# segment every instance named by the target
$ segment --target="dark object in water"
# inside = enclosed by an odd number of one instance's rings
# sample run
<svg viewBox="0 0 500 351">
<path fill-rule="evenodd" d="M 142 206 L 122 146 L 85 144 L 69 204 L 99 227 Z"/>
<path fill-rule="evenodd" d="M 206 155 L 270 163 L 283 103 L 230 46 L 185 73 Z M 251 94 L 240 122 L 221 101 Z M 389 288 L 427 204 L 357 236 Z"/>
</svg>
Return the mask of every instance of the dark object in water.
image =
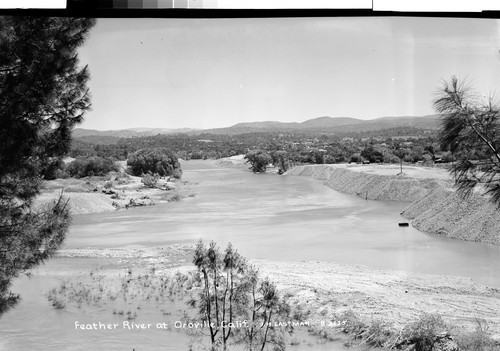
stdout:
<svg viewBox="0 0 500 351">
<path fill-rule="evenodd" d="M 401 227 L 408 227 L 409 225 L 409 223 L 405 222 L 400 223 L 398 224 L 400 228 Z"/>
</svg>

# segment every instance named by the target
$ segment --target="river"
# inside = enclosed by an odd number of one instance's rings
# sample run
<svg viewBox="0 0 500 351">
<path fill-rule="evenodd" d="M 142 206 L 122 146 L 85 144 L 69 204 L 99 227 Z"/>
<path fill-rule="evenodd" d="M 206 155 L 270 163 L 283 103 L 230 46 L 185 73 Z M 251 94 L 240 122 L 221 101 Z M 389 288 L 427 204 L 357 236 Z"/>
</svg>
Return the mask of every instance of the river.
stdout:
<svg viewBox="0 0 500 351">
<path fill-rule="evenodd" d="M 253 174 L 245 169 L 218 167 L 214 161 L 189 161 L 183 163 L 183 179 L 191 183 L 195 196 L 176 202 L 112 212 L 75 216 L 64 246 L 68 249 L 84 247 L 111 248 L 141 248 L 194 243 L 200 238 L 206 241 L 215 240 L 222 249 L 229 241 L 247 258 L 293 261 L 323 261 L 413 272 L 463 276 L 494 287 L 500 287 L 500 276 L 496 270 L 500 262 L 500 247 L 486 244 L 466 242 L 423 233 L 411 227 L 399 227 L 397 223 L 405 220 L 398 215 L 406 204 L 366 200 L 334 191 L 309 177 L 281 176 L 274 174 Z M 56 310 L 49 305 L 45 296 L 50 287 L 56 286 L 64 276 L 84 274 L 90 267 L 104 264 L 90 259 L 53 259 L 45 266 L 35 270 L 32 279 L 21 278 L 15 281 L 14 290 L 22 293 L 23 299 L 17 308 L 0 318 L 0 350 L 88 350 L 132 350 L 132 345 L 141 345 L 136 350 L 156 350 L 155 345 L 162 345 L 161 350 L 187 349 L 187 335 L 180 333 L 157 331 L 114 331 L 82 332 L 74 329 L 75 320 L 96 320 L 100 312 Z M 316 345 L 303 343 L 290 350 L 343 350 L 339 343 Z M 147 307 L 141 312 L 143 319 L 158 320 L 162 316 Z M 120 319 L 115 316 L 106 320 L 112 322 Z"/>
</svg>

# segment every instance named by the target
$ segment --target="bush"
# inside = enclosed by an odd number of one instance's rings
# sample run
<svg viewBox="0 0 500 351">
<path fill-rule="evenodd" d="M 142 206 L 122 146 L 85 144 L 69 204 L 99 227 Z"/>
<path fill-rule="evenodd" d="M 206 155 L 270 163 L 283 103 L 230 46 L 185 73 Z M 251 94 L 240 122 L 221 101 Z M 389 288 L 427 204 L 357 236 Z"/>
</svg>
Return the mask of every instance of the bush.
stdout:
<svg viewBox="0 0 500 351">
<path fill-rule="evenodd" d="M 423 314 L 420 319 L 410 325 L 403 334 L 403 338 L 415 345 L 415 351 L 432 351 L 435 343 L 439 335 L 447 332 L 447 327 L 440 315 L 432 314 Z"/>
<path fill-rule="evenodd" d="M 42 166 L 40 172 L 44 179 L 47 180 L 53 180 L 59 178 L 59 174 L 61 176 L 64 171 L 65 166 L 64 163 L 61 158 L 51 158 L 47 160 L 46 161 Z"/>
<path fill-rule="evenodd" d="M 136 176 L 141 176 L 150 173 L 157 174 L 161 177 L 168 176 L 173 176 L 176 178 L 180 178 L 182 174 L 181 166 L 176 155 L 166 148 L 149 148 L 139 150 L 129 156 L 127 162 L 131 173 Z"/>
<path fill-rule="evenodd" d="M 173 173 L 172 174 L 174 178 L 179 179 L 181 178 L 182 174 L 182 173 L 181 169 L 174 169 Z"/>
<path fill-rule="evenodd" d="M 358 153 L 352 155 L 349 162 L 355 163 L 359 163 L 362 162 L 362 156 Z"/>
<path fill-rule="evenodd" d="M 469 351 L 485 351 L 496 350 L 500 349 L 500 347 L 495 346 L 495 341 L 493 340 L 489 331 L 489 327 L 487 322 L 483 319 L 477 318 L 476 321 L 476 328 L 474 332 L 466 333 L 461 334 L 456 337 L 460 350 Z"/>
<path fill-rule="evenodd" d="M 160 177 L 157 173 L 153 174 L 149 173 L 144 175 L 143 176 L 141 180 L 141 181 L 144 185 L 145 186 L 149 188 L 155 188 Z"/>
<path fill-rule="evenodd" d="M 66 179 L 70 177 L 69 173 L 67 172 L 65 168 L 64 169 L 60 169 L 55 172 L 55 175 L 56 179 Z"/>
<path fill-rule="evenodd" d="M 93 176 L 103 176 L 113 171 L 118 171 L 118 167 L 113 160 L 105 158 L 97 157 L 92 157 L 90 158 L 78 158 L 73 161 L 66 166 L 66 171 L 70 176 L 78 178 Z"/>
</svg>

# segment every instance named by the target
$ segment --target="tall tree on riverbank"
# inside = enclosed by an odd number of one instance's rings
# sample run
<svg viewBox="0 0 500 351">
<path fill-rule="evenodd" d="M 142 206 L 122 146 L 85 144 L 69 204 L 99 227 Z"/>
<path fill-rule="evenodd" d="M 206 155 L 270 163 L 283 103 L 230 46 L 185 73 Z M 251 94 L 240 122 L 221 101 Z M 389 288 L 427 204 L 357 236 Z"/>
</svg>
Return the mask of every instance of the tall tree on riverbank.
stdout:
<svg viewBox="0 0 500 351">
<path fill-rule="evenodd" d="M 255 173 L 262 173 L 266 172 L 267 166 L 273 161 L 271 156 L 265 151 L 261 150 L 252 150 L 247 153 L 244 158 L 248 164 L 249 163 L 251 167 L 249 168 Z"/>
<path fill-rule="evenodd" d="M 289 166 L 289 161 L 288 156 L 286 151 L 281 150 L 277 150 L 272 152 L 271 153 L 270 155 L 272 160 L 273 166 L 278 167 L 278 173 L 281 174 L 285 173 L 288 170 Z"/>
<path fill-rule="evenodd" d="M 181 166 L 176 155 L 171 151 L 166 148 L 144 148 L 146 149 L 141 149 L 129 155 L 127 160 L 127 164 L 132 174 L 136 176 L 141 176 L 148 173 L 157 174 L 162 177 L 167 176 L 173 176 L 176 178 L 181 178 L 182 173 Z"/>
<path fill-rule="evenodd" d="M 456 177 L 456 184 L 460 193 L 467 197 L 479 184 L 485 188 L 485 194 L 489 195 L 492 202 L 500 207 L 500 110 L 491 97 L 482 101 L 465 82 L 460 82 L 454 75 L 449 82 L 444 82 L 438 96 L 434 102 L 434 108 L 442 117 L 442 123 L 439 135 L 441 149 L 452 151 L 455 161 L 450 170 Z"/>
<path fill-rule="evenodd" d="M 19 300 L 19 296 L 10 292 L 11 280 L 39 264 L 52 255 L 61 244 L 69 225 L 70 217 L 66 203 L 61 199 L 52 205 L 40 210 L 33 210 L 33 198 L 39 194 L 42 179 L 62 158 L 69 151 L 72 127 L 82 121 L 84 113 L 90 106 L 90 96 L 86 84 L 89 78 L 87 67 L 79 68 L 76 50 L 84 41 L 95 20 L 89 19 L 38 17 L 6 17 L 0 17 L 0 316 Z"/>
<path fill-rule="evenodd" d="M 403 174 L 403 160 L 406 155 L 408 155 L 409 151 L 407 149 L 398 147 L 397 148 L 394 152 L 394 156 L 395 155 L 399 158 L 400 162 L 400 173 L 398 174 Z"/>
<path fill-rule="evenodd" d="M 193 262 L 199 271 L 196 280 L 199 286 L 190 305 L 198 308 L 199 316 L 205 323 L 208 329 L 207 333 L 212 346 L 211 350 L 221 349 L 226 351 L 231 343 L 244 344 L 249 351 L 259 350 L 264 351 L 268 345 L 272 344 L 274 350 L 281 350 L 285 349 L 284 333 L 292 329 L 289 325 L 279 326 L 279 322 L 288 319 L 290 312 L 289 306 L 280 295 L 275 285 L 268 279 L 260 279 L 257 269 L 251 265 L 229 244 L 222 254 L 214 241 L 206 247 L 201 239 L 196 246 Z"/>
</svg>

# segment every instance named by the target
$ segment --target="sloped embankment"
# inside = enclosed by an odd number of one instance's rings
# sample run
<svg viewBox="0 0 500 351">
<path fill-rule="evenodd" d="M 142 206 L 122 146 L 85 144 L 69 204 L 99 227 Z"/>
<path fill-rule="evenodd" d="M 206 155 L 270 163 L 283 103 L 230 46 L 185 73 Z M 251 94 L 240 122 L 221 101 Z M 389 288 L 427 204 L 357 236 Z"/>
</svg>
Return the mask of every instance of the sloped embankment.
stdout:
<svg viewBox="0 0 500 351">
<path fill-rule="evenodd" d="M 402 216 L 412 221 L 412 225 L 419 230 L 426 232 L 469 241 L 475 241 L 500 245 L 500 212 L 485 198 L 477 194 L 472 195 L 469 199 L 464 200 L 452 189 L 450 181 L 444 178 L 442 171 L 435 170 L 436 176 L 431 178 L 433 170 L 423 169 L 419 176 L 419 168 L 412 168 L 410 173 L 406 175 L 397 175 L 397 170 L 392 166 L 368 166 L 364 167 L 343 165 L 308 165 L 294 168 L 285 174 L 290 175 L 308 176 L 323 181 L 325 185 L 335 190 L 373 200 L 400 201 L 409 202 L 409 206 L 402 212 Z M 394 170 L 393 175 L 389 175 L 387 170 Z"/>
</svg>

